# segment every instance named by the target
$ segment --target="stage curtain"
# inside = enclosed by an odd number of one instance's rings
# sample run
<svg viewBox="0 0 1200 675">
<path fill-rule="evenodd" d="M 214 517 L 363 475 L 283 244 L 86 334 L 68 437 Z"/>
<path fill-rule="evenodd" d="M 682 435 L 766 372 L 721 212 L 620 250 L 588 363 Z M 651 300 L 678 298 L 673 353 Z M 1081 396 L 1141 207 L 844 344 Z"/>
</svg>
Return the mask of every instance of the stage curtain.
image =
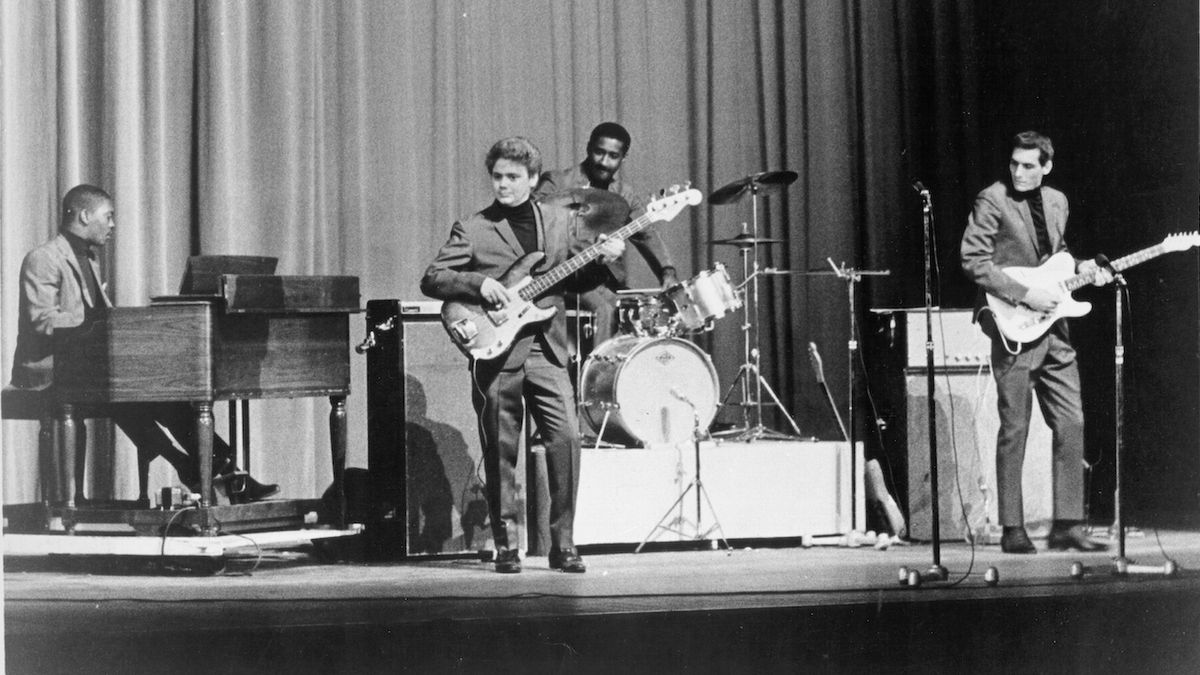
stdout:
<svg viewBox="0 0 1200 675">
<path fill-rule="evenodd" d="M 491 201 L 482 158 L 492 142 L 507 135 L 526 135 L 541 148 L 547 169 L 578 163 L 592 125 L 618 119 L 634 136 L 625 175 L 646 193 L 688 180 L 707 195 L 722 185 L 765 170 L 795 170 L 799 180 L 758 200 L 757 234 L 785 242 L 761 249 L 759 263 L 796 273 L 760 279 L 762 375 L 809 435 L 831 436 L 836 428 L 805 360 L 808 341 L 820 345 L 836 400 L 845 401 L 849 314 L 844 281 L 802 273 L 834 263 L 907 275 L 920 260 L 919 207 L 907 182 L 933 165 L 945 176 L 960 177 L 952 157 L 968 142 L 973 66 L 962 54 L 972 29 L 970 11 L 950 2 L 603 0 L 411 0 L 404 2 L 262 0 L 0 2 L 0 283 L 2 287 L 2 367 L 7 380 L 15 341 L 18 269 L 23 253 L 54 234 L 58 199 L 70 186 L 87 181 L 111 190 L 117 205 L 117 230 L 101 259 L 117 305 L 144 305 L 152 295 L 174 292 L 188 254 L 277 255 L 281 274 L 347 274 L 360 276 L 363 298 L 420 299 L 418 279 L 454 221 Z M 326 400 L 263 400 L 252 404 L 255 476 L 284 485 L 284 496 L 316 496 L 330 483 Z M 733 205 L 693 207 L 660 229 L 685 278 L 724 263 L 737 284 L 744 274 L 737 250 L 710 244 L 755 225 L 751 199 Z M 36 431 L 31 423 L 4 423 L 4 502 L 36 499 Z M 93 494 L 127 497 L 136 491 L 133 451 L 121 440 L 95 453 Z M 724 318 L 700 342 L 712 352 L 725 394 L 743 359 L 739 318 Z M 350 465 L 366 464 L 365 364 L 356 354 L 350 410 Z M 894 276 L 859 287 L 859 306 L 921 302 Z M 153 470 L 156 485 L 174 478 L 160 461 Z M 635 269 L 634 286 L 654 282 L 643 265 Z M 915 137 L 935 140 L 933 147 L 916 147 Z"/>
</svg>

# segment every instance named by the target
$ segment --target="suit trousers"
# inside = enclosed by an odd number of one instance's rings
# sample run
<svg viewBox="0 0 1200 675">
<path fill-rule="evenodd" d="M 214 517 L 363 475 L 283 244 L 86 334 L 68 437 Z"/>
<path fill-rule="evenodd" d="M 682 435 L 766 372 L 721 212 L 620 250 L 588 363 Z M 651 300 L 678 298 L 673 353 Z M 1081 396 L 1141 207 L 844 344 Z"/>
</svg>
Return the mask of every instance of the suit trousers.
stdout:
<svg viewBox="0 0 1200 675">
<path fill-rule="evenodd" d="M 548 359 L 539 340 L 535 341 L 529 356 L 519 368 L 507 370 L 478 361 L 473 368 L 473 401 L 477 416 L 485 471 L 487 501 L 493 536 L 497 551 L 519 546 L 517 483 L 516 470 L 526 407 L 539 429 L 545 448 L 550 500 L 550 537 L 552 551 L 573 548 L 573 527 L 581 454 L 573 392 L 567 370 Z"/>
<path fill-rule="evenodd" d="M 992 339 L 992 365 L 997 391 L 1000 426 L 997 442 L 996 462 L 999 518 L 1003 526 L 1024 526 L 1022 486 L 1023 465 L 1031 415 L 1032 391 L 1037 391 L 1039 405 L 1052 433 L 1052 474 L 1054 519 L 1079 520 L 1083 518 L 1083 479 L 1084 427 L 1080 381 L 1075 351 L 1069 342 L 1065 325 L 1060 322 L 1038 341 L 1024 345 L 1017 355 L 1010 354 L 999 339 Z"/>
</svg>

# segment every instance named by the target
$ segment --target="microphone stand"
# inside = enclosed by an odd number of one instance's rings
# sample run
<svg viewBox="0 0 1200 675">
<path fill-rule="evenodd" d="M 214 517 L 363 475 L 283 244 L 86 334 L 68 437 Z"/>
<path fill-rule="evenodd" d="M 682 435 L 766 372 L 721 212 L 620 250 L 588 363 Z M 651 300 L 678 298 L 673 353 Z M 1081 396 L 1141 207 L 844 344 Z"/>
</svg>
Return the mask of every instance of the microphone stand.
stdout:
<svg viewBox="0 0 1200 675">
<path fill-rule="evenodd" d="M 660 530 L 666 531 L 685 536 L 684 532 L 664 524 L 674 510 L 682 505 L 685 498 L 692 488 L 696 488 L 696 527 L 693 540 L 698 541 L 706 539 L 712 532 L 719 532 L 719 539 L 713 540 L 713 547 L 716 548 L 718 542 L 722 543 L 727 551 L 732 550 L 727 540 L 722 526 L 701 479 L 701 466 L 700 457 L 701 439 L 705 435 L 698 408 L 691 399 L 673 387 L 671 391 L 672 396 L 688 405 L 692 409 L 694 422 L 693 441 L 695 471 L 693 479 L 679 495 L 659 521 L 636 548 L 633 553 L 639 553 L 654 535 Z M 702 500 L 707 503 L 714 522 L 712 527 L 702 531 Z"/>
<path fill-rule="evenodd" d="M 941 563 L 940 540 L 938 462 L 935 389 L 934 354 L 932 319 L 932 240 L 934 235 L 931 197 L 929 191 L 918 181 L 913 185 L 919 192 L 922 200 L 923 228 L 924 284 L 926 339 L 925 345 L 927 386 L 929 455 L 931 510 L 932 564 L 925 573 L 901 567 L 900 572 L 900 583 L 915 587 L 926 581 L 947 581 L 949 572 Z M 993 570 L 987 570 L 992 578 L 997 578 Z"/>
<path fill-rule="evenodd" d="M 1113 271 L 1115 298 L 1114 386 L 1114 425 L 1115 429 L 1114 448 L 1115 477 L 1114 496 L 1114 521 L 1112 527 L 1117 532 L 1118 548 L 1113 564 L 1113 573 L 1122 576 L 1133 574 L 1150 574 L 1173 576 L 1178 570 L 1177 562 L 1169 558 L 1161 565 L 1136 564 L 1126 556 L 1126 534 L 1122 516 L 1122 465 L 1124 442 L 1124 388 L 1123 293 L 1127 287 L 1124 277 L 1109 265 L 1106 258 L 1098 255 L 1096 260 Z M 1081 579 L 1089 569 L 1077 560 L 1071 564 L 1070 577 Z"/>
</svg>

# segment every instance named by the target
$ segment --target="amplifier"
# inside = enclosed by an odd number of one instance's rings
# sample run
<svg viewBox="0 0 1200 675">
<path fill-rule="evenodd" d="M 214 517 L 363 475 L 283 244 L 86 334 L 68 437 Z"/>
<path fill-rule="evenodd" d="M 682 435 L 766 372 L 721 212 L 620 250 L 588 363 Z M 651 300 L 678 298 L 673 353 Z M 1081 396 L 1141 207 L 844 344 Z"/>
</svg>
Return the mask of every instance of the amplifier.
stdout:
<svg viewBox="0 0 1200 675">
<path fill-rule="evenodd" d="M 932 338 L 935 369 L 976 369 L 988 365 L 990 360 L 990 342 L 977 325 L 972 322 L 973 310 L 933 308 L 932 317 Z M 927 368 L 926 349 L 926 318 L 924 308 L 909 309 L 884 309 L 872 310 L 877 337 L 899 356 L 903 355 L 903 366 L 908 369 L 923 369 Z"/>
</svg>

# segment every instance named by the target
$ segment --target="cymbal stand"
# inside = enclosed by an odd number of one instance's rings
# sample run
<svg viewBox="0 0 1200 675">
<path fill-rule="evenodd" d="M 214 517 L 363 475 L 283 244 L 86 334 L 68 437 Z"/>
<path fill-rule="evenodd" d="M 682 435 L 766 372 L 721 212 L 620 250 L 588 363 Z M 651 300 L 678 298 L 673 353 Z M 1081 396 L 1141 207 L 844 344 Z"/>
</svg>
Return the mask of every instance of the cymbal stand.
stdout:
<svg viewBox="0 0 1200 675">
<path fill-rule="evenodd" d="M 736 377 L 721 402 L 721 406 L 727 406 L 731 395 L 740 385 L 743 426 L 715 433 L 713 437 L 730 437 L 735 440 L 748 442 L 756 439 L 779 440 L 795 440 L 803 436 L 799 426 L 783 405 L 770 385 L 762 379 L 760 368 L 759 327 L 759 294 L 758 279 L 760 275 L 758 243 L 748 246 L 741 246 L 739 252 L 742 260 L 743 276 L 742 286 L 751 285 L 747 291 L 748 299 L 742 303 L 743 362 Z M 794 435 L 771 430 L 762 423 L 762 396 L 765 389 L 772 401 L 788 422 Z M 750 187 L 752 208 L 753 238 L 758 239 L 758 185 L 752 183 Z M 751 424 L 750 409 L 754 409 L 754 424 Z M 753 347 L 750 334 L 752 327 L 754 331 Z M 751 391 L 750 377 L 753 377 L 753 395 Z M 744 222 L 742 234 L 747 234 Z"/>
<path fill-rule="evenodd" d="M 1114 380 L 1114 399 L 1115 403 L 1114 418 L 1115 433 L 1114 444 L 1115 479 L 1114 496 L 1114 521 L 1112 527 L 1116 534 L 1118 542 L 1117 554 L 1113 561 L 1113 573 L 1120 576 L 1142 574 L 1173 576 L 1178 570 L 1177 562 L 1169 558 L 1161 565 L 1137 564 L 1126 556 L 1126 534 L 1122 516 L 1122 471 L 1124 419 L 1124 376 L 1123 311 L 1123 294 L 1126 288 L 1126 281 L 1120 273 L 1114 271 L 1115 309 Z M 1071 564 L 1070 576 L 1077 579 L 1082 578 L 1088 569 L 1080 561 Z"/>
<path fill-rule="evenodd" d="M 688 493 L 694 488 L 696 489 L 696 515 L 694 541 L 707 540 L 713 532 L 719 532 L 719 538 L 714 541 L 714 547 L 718 542 L 722 543 L 727 551 L 731 549 L 701 478 L 701 459 L 700 454 L 701 440 L 705 435 L 697 406 L 684 393 L 673 387 L 671 391 L 672 396 L 688 405 L 692 409 L 694 423 L 693 436 L 694 461 L 695 471 L 692 480 L 671 505 L 663 516 L 633 552 L 638 554 L 654 535 L 660 530 L 676 533 L 681 536 L 686 536 L 685 532 L 664 524 L 674 511 L 681 506 Z M 702 530 L 702 500 L 707 504 L 713 520 L 713 525 L 706 530 Z"/>
<path fill-rule="evenodd" d="M 844 262 L 840 267 L 834 264 L 831 258 L 826 258 L 835 275 L 846 282 L 848 299 L 849 331 L 847 349 L 848 402 L 847 413 L 847 425 L 843 431 L 849 444 L 851 485 L 851 504 L 857 504 L 857 480 L 853 477 L 857 476 L 855 444 L 856 440 L 855 410 L 856 380 L 856 368 L 858 349 L 858 331 L 855 306 L 855 284 L 861 281 L 864 276 L 889 276 L 891 271 L 867 271 L 846 267 Z M 852 507 L 851 516 L 852 530 L 857 528 L 857 509 Z"/>
</svg>

